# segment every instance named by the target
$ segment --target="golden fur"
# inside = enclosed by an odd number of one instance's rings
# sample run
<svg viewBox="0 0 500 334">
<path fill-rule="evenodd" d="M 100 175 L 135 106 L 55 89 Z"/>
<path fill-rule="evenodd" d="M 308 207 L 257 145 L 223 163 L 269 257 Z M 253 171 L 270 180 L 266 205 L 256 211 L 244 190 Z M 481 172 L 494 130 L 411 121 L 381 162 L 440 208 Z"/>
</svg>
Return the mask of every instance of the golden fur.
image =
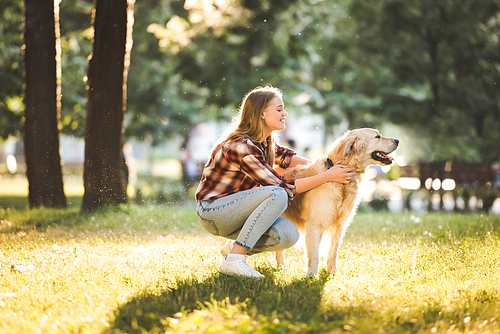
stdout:
<svg viewBox="0 0 500 334">
<path fill-rule="evenodd" d="M 307 270 L 307 276 L 314 276 L 318 274 L 319 260 L 319 246 L 324 232 L 331 236 L 331 242 L 328 254 L 326 270 L 330 273 L 336 273 L 336 259 L 343 236 L 355 213 L 361 198 L 358 193 L 361 176 L 370 164 L 387 165 L 392 164 L 392 158 L 385 156 L 397 149 L 399 141 L 396 139 L 384 137 L 375 129 L 364 128 L 348 131 L 333 144 L 327 156 L 318 158 L 308 165 L 299 165 L 295 167 L 286 169 L 282 175 L 287 179 L 297 179 L 312 176 L 325 171 L 330 167 L 328 159 L 335 165 L 347 165 L 356 168 L 356 174 L 348 185 L 335 182 L 328 182 L 305 193 L 297 194 L 283 215 L 295 223 L 301 232 L 305 233 L 306 250 L 308 259 Z M 279 267 L 285 267 L 284 251 L 278 251 L 275 256 Z M 376 151 L 383 154 L 377 155 Z"/>
</svg>

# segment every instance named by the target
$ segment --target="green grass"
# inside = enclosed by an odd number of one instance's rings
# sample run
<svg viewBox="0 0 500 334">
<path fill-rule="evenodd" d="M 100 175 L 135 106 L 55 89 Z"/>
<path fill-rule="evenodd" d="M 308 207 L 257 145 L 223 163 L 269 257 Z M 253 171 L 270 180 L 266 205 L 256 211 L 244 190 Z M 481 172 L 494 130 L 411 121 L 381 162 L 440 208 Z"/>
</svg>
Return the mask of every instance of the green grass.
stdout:
<svg viewBox="0 0 500 334">
<path fill-rule="evenodd" d="M 14 196 L 4 197 L 0 196 L 0 208 L 8 209 L 21 210 L 27 210 L 29 207 L 28 196 Z M 82 200 L 82 196 L 67 196 L 67 201 L 68 207 L 80 207 Z"/>
<path fill-rule="evenodd" d="M 301 241 L 287 252 L 288 270 L 276 271 L 269 253 L 252 256 L 248 261 L 267 277 L 261 280 L 225 276 L 217 272 L 222 258 L 218 252 L 225 240 L 209 235 L 198 225 L 192 203 L 187 207 L 149 206 L 124 206 L 91 214 L 80 213 L 77 206 L 62 210 L 39 209 L 30 211 L 0 209 L 0 333 L 305 333 L 500 333 L 500 216 L 472 214 L 430 214 L 417 216 L 410 214 L 358 214 L 345 236 L 338 262 L 339 272 L 330 278 L 322 271 L 319 278 L 304 279 L 304 254 Z"/>
</svg>

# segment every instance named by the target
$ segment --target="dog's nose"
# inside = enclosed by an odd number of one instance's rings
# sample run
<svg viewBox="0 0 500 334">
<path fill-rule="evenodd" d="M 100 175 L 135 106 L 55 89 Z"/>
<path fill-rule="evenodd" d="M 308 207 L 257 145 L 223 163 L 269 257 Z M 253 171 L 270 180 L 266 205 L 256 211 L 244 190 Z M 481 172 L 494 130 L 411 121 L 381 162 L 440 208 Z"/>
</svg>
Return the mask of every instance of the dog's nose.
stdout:
<svg viewBox="0 0 500 334">
<path fill-rule="evenodd" d="M 399 144 L 399 140 L 397 139 L 394 140 L 394 141 L 397 146 Z"/>
</svg>

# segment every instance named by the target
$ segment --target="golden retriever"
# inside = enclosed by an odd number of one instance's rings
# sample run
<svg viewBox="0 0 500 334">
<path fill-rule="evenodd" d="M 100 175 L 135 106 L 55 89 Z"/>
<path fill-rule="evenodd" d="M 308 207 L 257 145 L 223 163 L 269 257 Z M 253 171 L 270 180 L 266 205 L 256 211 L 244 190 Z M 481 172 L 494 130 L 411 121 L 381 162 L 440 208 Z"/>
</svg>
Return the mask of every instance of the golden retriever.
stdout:
<svg viewBox="0 0 500 334">
<path fill-rule="evenodd" d="M 301 232 L 305 233 L 305 242 L 308 261 L 307 268 L 307 276 L 314 276 L 318 275 L 319 259 L 319 248 L 322 237 L 325 232 L 331 236 L 331 242 L 328 254 L 326 271 L 330 274 L 336 273 L 336 261 L 339 248 L 344 234 L 354 215 L 361 199 L 358 193 L 361 176 L 369 165 L 374 164 L 385 166 L 391 164 L 394 159 L 387 155 L 396 150 L 399 144 L 399 140 L 382 136 L 377 129 L 364 128 L 348 131 L 333 144 L 327 156 L 318 158 L 308 165 L 301 165 L 283 170 L 282 176 L 287 179 L 297 179 L 312 176 L 324 171 L 338 164 L 347 165 L 356 168 L 356 174 L 347 185 L 335 182 L 328 182 L 307 192 L 298 194 L 294 198 L 283 215 L 295 223 Z M 285 268 L 285 263 L 284 251 L 277 251 L 276 256 L 278 267 Z"/>
</svg>

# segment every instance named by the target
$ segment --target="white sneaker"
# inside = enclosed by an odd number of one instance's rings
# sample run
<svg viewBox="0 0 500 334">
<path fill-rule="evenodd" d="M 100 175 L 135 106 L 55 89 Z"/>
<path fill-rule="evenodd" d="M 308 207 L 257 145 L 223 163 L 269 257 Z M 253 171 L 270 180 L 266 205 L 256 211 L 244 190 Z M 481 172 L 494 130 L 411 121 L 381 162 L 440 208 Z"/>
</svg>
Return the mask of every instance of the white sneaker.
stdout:
<svg viewBox="0 0 500 334">
<path fill-rule="evenodd" d="M 241 276 L 257 278 L 261 278 L 266 277 L 261 274 L 250 266 L 245 260 L 240 260 L 229 262 L 224 259 L 220 268 L 220 272 L 228 275 L 237 276 Z"/>
<path fill-rule="evenodd" d="M 228 240 L 224 245 L 220 250 L 220 251 L 224 258 L 231 253 L 231 252 L 234 247 L 235 241 L 233 240 Z"/>
</svg>

